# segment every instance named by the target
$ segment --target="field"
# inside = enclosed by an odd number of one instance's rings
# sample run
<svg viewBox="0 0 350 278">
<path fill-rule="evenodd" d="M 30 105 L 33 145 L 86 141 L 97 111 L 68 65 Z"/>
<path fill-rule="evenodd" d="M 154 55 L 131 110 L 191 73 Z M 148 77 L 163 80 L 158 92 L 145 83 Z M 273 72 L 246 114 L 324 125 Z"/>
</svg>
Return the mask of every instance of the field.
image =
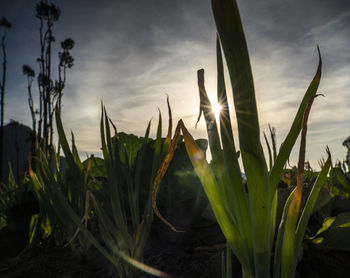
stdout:
<svg viewBox="0 0 350 278">
<path fill-rule="evenodd" d="M 312 170 L 305 157 L 309 114 L 319 94 L 318 89 L 322 73 L 321 51 L 317 47 L 318 64 L 315 74 L 303 97 L 288 133 L 281 146 L 276 146 L 276 135 L 273 127 L 261 134 L 249 54 L 237 4 L 229 0 L 212 0 L 212 7 L 218 34 L 216 39 L 217 83 L 217 98 L 219 106 L 214 109 L 206 92 L 203 68 L 197 72 L 200 101 L 199 121 L 203 114 L 208 135 L 207 139 L 194 139 L 181 119 L 174 129 L 170 102 L 167 98 L 168 112 L 167 136 L 162 138 L 163 119 L 159 111 L 156 138 L 150 138 L 151 123 L 146 127 L 144 137 L 117 131 L 102 102 L 100 122 L 101 157 L 92 156 L 82 161 L 73 134 L 68 138 L 62 121 L 60 106 L 52 111 L 59 139 L 56 147 L 43 137 L 32 133 L 32 144 L 26 171 L 17 182 L 11 169 L 8 182 L 1 185 L 0 214 L 0 277 L 11 277 L 241 277 L 245 278 L 350 277 L 350 165 L 349 156 L 342 162 L 332 162 L 330 150 L 325 145 L 325 151 L 320 150 L 320 171 Z M 231 85 L 237 129 L 233 128 L 227 94 L 231 92 L 225 84 Z M 288 160 L 299 136 L 300 140 L 298 164 L 291 167 Z M 225 61 L 230 81 L 225 80 L 224 69 Z M 238 134 L 239 143 L 234 141 L 233 133 Z M 211 160 L 207 159 L 207 151 L 211 153 Z M 265 143 L 267 153 L 262 149 Z"/>
</svg>

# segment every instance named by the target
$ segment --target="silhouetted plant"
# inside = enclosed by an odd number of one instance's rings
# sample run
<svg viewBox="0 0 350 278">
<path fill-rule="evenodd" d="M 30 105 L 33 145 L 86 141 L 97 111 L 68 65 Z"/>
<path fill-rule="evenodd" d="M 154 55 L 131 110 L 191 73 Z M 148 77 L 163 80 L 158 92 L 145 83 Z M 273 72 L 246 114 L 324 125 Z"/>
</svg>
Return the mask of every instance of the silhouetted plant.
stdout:
<svg viewBox="0 0 350 278">
<path fill-rule="evenodd" d="M 40 96 L 40 100 L 38 132 L 39 137 L 43 137 L 47 142 L 50 142 L 49 135 L 49 130 L 52 125 L 50 121 L 50 117 L 52 106 L 53 83 L 51 79 L 52 72 L 51 71 L 51 61 L 52 43 L 56 41 L 53 35 L 53 25 L 55 21 L 58 21 L 61 12 L 54 4 L 50 4 L 50 6 L 46 0 L 41 0 L 36 6 L 36 16 L 40 21 L 40 56 L 37 61 L 39 62 L 40 68 L 40 72 L 38 78 L 38 83 Z"/>
<path fill-rule="evenodd" d="M 34 108 L 32 92 L 31 93 L 32 84 L 34 80 L 35 76 L 35 72 L 31 67 L 27 65 L 23 65 L 23 74 L 27 76 L 28 86 L 27 85 L 28 93 L 28 102 L 32 118 L 32 127 L 34 132 L 36 129 L 36 112 Z"/>
<path fill-rule="evenodd" d="M 55 84 L 55 88 L 57 99 L 57 104 L 59 112 L 61 112 L 61 108 L 62 102 L 61 103 L 62 95 L 62 90 L 64 89 L 66 80 L 66 70 L 67 68 L 71 68 L 74 64 L 74 58 L 71 56 L 70 51 L 74 46 L 75 43 L 73 39 L 69 38 L 68 38 L 61 42 L 61 44 L 62 52 L 59 52 L 59 57 L 58 76 L 58 82 L 57 80 Z"/>
<path fill-rule="evenodd" d="M 4 113 L 4 106 L 5 88 L 6 84 L 7 62 L 7 56 L 5 42 L 7 33 L 7 29 L 10 29 L 13 25 L 4 17 L 3 16 L 0 22 L 0 26 L 3 31 L 1 40 L 2 60 L 2 76 L 0 82 L 0 88 L 1 102 L 0 106 L 1 110 L 1 116 L 0 137 L 0 151 L 1 155 L 0 160 L 0 183 L 2 180 L 2 159 L 3 141 Z"/>
<path fill-rule="evenodd" d="M 31 93 L 31 87 L 34 76 L 27 75 L 32 71 L 24 71 L 26 66 L 26 70 L 32 69 L 28 66 L 23 64 L 23 73 L 27 76 L 28 80 L 29 105 L 33 121 L 33 129 L 37 130 L 38 137 L 43 139 L 47 142 L 46 146 L 49 147 L 52 145 L 53 137 L 53 119 L 54 107 L 57 106 L 61 112 L 62 100 L 62 92 L 65 86 L 66 78 L 66 69 L 72 67 L 74 60 L 69 51 L 74 47 L 74 41 L 70 38 L 66 39 L 61 43 L 62 51 L 59 52 L 58 76 L 58 80 L 53 81 L 52 60 L 52 45 L 56 40 L 53 34 L 53 27 L 55 22 L 59 20 L 61 13 L 60 9 L 52 3 L 49 5 L 47 0 L 41 0 L 36 6 L 36 16 L 40 21 L 40 26 L 39 30 L 40 38 L 40 55 L 37 59 L 39 66 L 39 71 L 37 78 L 39 93 L 39 108 L 35 111 L 33 104 Z"/>
</svg>

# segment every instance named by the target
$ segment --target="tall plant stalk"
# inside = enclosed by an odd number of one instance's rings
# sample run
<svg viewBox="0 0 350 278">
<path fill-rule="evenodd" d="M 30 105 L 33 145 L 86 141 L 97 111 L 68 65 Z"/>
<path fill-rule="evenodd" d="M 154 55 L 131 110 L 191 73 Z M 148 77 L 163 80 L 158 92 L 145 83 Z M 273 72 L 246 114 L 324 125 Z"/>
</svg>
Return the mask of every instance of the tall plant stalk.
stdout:
<svg viewBox="0 0 350 278">
<path fill-rule="evenodd" d="M 35 134 L 36 128 L 36 112 L 34 106 L 32 91 L 32 84 L 34 80 L 35 74 L 34 70 L 29 66 L 27 65 L 23 65 L 22 72 L 23 70 L 23 74 L 27 76 L 27 82 L 28 98 L 28 102 L 32 119 L 32 129 Z"/>
<path fill-rule="evenodd" d="M 2 62 L 2 74 L 0 82 L 0 98 L 1 96 L 0 105 L 1 113 L 0 120 L 0 182 L 2 182 L 3 162 L 3 149 L 4 127 L 4 123 L 5 101 L 5 92 L 7 73 L 7 55 L 5 42 L 6 40 L 7 30 L 12 27 L 12 24 L 4 17 L 3 17 L 0 22 L 0 27 L 4 29 L 1 39 Z"/>
<path fill-rule="evenodd" d="M 59 20 L 61 12 L 59 8 L 53 4 L 49 4 L 47 0 L 41 0 L 36 6 L 36 16 L 39 20 L 40 24 L 39 31 L 40 53 L 37 61 L 39 65 L 39 73 L 37 76 L 37 82 L 39 94 L 39 108 L 35 109 L 33 104 L 32 87 L 32 82 L 35 75 L 34 71 L 27 65 L 23 65 L 23 73 L 28 77 L 28 102 L 33 122 L 33 128 L 38 138 L 43 139 L 46 143 L 45 145 L 47 149 L 52 148 L 54 129 L 53 123 L 55 106 L 61 113 L 63 91 L 66 81 L 66 70 L 74 65 L 74 59 L 69 52 L 74 46 L 74 40 L 68 38 L 61 42 L 62 51 L 58 53 L 59 63 L 57 67 L 58 80 L 53 81 L 52 61 L 53 45 L 56 40 L 53 33 L 54 23 Z M 49 149 L 46 153 L 49 154 Z"/>
</svg>

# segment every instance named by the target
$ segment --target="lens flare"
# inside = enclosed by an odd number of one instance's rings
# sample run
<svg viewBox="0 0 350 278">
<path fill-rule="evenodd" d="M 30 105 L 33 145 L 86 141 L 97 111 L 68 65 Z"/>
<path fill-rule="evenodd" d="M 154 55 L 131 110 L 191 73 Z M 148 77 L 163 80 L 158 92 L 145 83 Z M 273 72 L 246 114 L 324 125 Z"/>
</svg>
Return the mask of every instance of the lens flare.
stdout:
<svg viewBox="0 0 350 278">
<path fill-rule="evenodd" d="M 217 122 L 219 122 L 220 111 L 221 111 L 223 107 L 221 106 L 223 105 L 219 104 L 217 100 L 215 95 L 211 96 L 208 96 L 210 100 L 213 112 L 215 116 Z"/>
</svg>

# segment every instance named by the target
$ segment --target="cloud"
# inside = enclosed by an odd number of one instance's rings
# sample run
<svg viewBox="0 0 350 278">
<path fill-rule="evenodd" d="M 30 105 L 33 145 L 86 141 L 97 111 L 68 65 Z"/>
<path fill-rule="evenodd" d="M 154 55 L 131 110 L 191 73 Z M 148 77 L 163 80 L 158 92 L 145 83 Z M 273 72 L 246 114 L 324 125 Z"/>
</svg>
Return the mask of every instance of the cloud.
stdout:
<svg viewBox="0 0 350 278">
<path fill-rule="evenodd" d="M 200 123 L 198 129 L 194 129 L 199 104 L 196 71 L 203 67 L 206 71 L 206 87 L 209 94 L 215 94 L 216 87 L 215 26 L 209 1 L 167 1 L 159 0 L 139 1 L 133 0 L 107 1 L 61 1 L 56 3 L 62 8 L 62 16 L 55 28 L 57 42 L 69 36 L 77 42 L 72 52 L 76 63 L 68 73 L 63 100 L 63 119 L 66 131 L 73 130 L 76 136 L 78 147 L 81 152 L 99 152 L 99 133 L 100 101 L 103 101 L 112 120 L 117 124 L 118 130 L 143 135 L 150 118 L 155 126 L 158 118 L 158 106 L 162 112 L 164 125 L 167 125 L 166 93 L 170 98 L 175 123 L 181 117 L 194 136 L 206 137 L 204 120 Z M 319 91 L 326 96 L 316 100 L 310 116 L 308 156 L 316 162 L 327 143 L 331 144 L 331 149 L 342 158 L 343 148 L 338 142 L 342 137 L 346 138 L 350 132 L 344 119 L 349 119 L 349 114 L 350 30 L 349 2 L 345 0 L 334 1 L 316 0 L 303 1 L 297 0 L 280 2 L 276 0 L 260 1 L 247 0 L 239 2 L 244 27 L 251 56 L 251 61 L 255 80 L 256 94 L 262 131 L 267 131 L 268 122 L 277 128 L 277 142 L 282 142 L 288 131 L 301 100 L 316 70 L 318 59 L 315 45 L 320 44 L 323 60 L 323 75 Z M 26 81 L 21 72 L 22 63 L 35 65 L 35 60 L 39 52 L 38 43 L 38 23 L 34 16 L 34 6 L 37 1 L 14 0 L 10 6 L 1 2 L 0 9 L 13 19 L 14 27 L 8 38 L 10 58 L 6 117 L 17 119 L 30 125 L 31 121 L 26 97 Z M 228 86 L 229 99 L 232 105 L 232 97 Z M 233 114 L 232 125 L 236 126 Z"/>
</svg>

